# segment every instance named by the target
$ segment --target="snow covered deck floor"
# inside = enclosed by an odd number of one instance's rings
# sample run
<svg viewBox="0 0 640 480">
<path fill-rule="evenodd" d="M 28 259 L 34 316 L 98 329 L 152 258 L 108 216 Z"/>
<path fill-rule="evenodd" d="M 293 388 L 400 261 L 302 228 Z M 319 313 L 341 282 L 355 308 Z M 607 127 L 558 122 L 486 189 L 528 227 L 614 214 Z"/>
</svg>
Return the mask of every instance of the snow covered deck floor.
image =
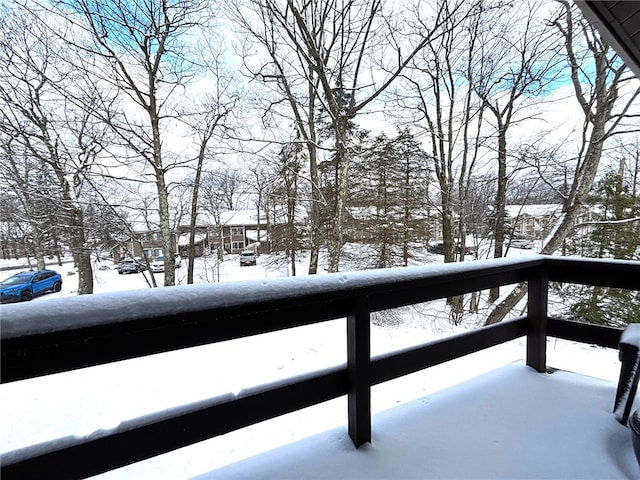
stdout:
<svg viewBox="0 0 640 480">
<path fill-rule="evenodd" d="M 386 411 L 372 418 L 372 443 L 355 449 L 344 427 L 308 438 L 199 476 L 196 480 L 231 479 L 467 479 L 640 479 L 640 471 L 632 451 L 630 430 L 617 422 L 612 412 L 616 386 L 610 382 L 563 371 L 542 375 L 522 363 L 517 362 L 440 392 Z"/>
</svg>

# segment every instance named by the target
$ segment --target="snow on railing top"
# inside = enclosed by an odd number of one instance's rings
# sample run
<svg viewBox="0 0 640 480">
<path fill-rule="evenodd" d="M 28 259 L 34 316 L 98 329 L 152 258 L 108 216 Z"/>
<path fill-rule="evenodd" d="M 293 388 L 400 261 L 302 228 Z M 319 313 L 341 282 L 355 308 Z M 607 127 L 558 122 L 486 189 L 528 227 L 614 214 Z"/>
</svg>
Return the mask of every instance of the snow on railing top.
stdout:
<svg viewBox="0 0 640 480">
<path fill-rule="evenodd" d="M 378 291 L 400 290 L 409 284 L 436 283 L 444 278 L 467 277 L 505 269 L 520 269 L 540 263 L 544 257 L 536 255 L 527 255 L 514 259 L 484 260 L 424 266 L 338 273 L 298 277 L 175 286 L 152 289 L 143 289 L 63 298 L 25 304 L 3 305 L 1 318 L 2 326 L 0 333 L 2 340 L 27 335 L 34 335 L 76 328 L 119 323 L 151 318 L 191 314 L 195 312 L 219 311 L 233 307 L 241 306 L 259 311 L 261 306 L 274 302 L 306 301 L 311 297 L 332 299 L 337 295 L 341 297 L 353 296 L 355 292 L 374 293 Z"/>
</svg>

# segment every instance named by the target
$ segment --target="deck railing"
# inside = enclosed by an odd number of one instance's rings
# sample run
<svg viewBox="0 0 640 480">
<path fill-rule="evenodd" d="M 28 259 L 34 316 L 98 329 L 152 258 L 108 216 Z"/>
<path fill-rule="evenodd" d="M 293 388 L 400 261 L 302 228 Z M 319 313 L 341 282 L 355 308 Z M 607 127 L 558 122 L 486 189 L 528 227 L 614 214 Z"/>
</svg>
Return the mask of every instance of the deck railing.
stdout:
<svg viewBox="0 0 640 480">
<path fill-rule="evenodd" d="M 1 379 L 3 383 L 306 325 L 346 317 L 347 365 L 335 367 L 179 407 L 124 422 L 112 429 L 102 430 L 85 437 L 67 437 L 5 453 L 0 457 L 2 478 L 38 478 L 46 471 L 46 478 L 84 478 L 142 460 L 293 411 L 346 395 L 348 399 L 348 431 L 356 447 L 371 440 L 370 386 L 521 337 L 527 336 L 526 363 L 542 373 L 546 368 L 546 338 L 550 336 L 616 348 L 622 331 L 618 329 L 548 318 L 547 311 L 548 283 L 554 281 L 640 290 L 640 262 L 589 260 L 563 257 L 529 256 L 516 259 L 487 260 L 440 265 L 234 283 L 181 286 L 141 291 L 74 297 L 0 307 Z M 456 336 L 370 358 L 370 313 L 515 283 L 528 281 L 528 315 Z"/>
</svg>

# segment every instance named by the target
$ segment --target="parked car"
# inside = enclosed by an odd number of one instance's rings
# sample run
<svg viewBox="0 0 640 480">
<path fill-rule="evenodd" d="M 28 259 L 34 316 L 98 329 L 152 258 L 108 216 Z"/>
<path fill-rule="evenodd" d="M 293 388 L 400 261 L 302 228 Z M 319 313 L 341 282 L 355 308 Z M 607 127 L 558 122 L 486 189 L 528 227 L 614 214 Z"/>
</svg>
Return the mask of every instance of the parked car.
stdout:
<svg viewBox="0 0 640 480">
<path fill-rule="evenodd" d="M 0 302 L 4 303 L 13 302 L 28 301 L 37 296 L 42 295 L 48 292 L 60 292 L 63 283 L 61 275 L 55 271 L 51 270 L 41 270 L 39 271 L 27 271 L 15 274 L 3 280 L 0 284 Z"/>
<path fill-rule="evenodd" d="M 436 254 L 444 254 L 445 252 L 444 248 L 444 244 L 441 242 L 435 244 L 429 245 L 427 247 L 428 252 Z"/>
<path fill-rule="evenodd" d="M 443 241 L 438 243 L 427 246 L 427 250 L 432 253 L 444 255 L 445 251 Z M 464 255 L 470 255 L 474 253 L 473 247 L 464 246 Z M 457 245 L 457 253 L 462 253 L 463 249 L 462 245 Z"/>
<path fill-rule="evenodd" d="M 123 274 L 138 273 L 143 271 L 147 268 L 142 259 L 138 258 L 124 258 L 120 263 L 117 268 L 119 274 Z"/>
<path fill-rule="evenodd" d="M 534 242 L 529 240 L 523 239 L 512 239 L 510 243 L 510 246 L 514 248 L 527 249 L 533 249 L 534 247 Z"/>
<path fill-rule="evenodd" d="M 240 255 L 240 266 L 254 266 L 257 264 L 256 260 L 256 256 L 254 252 L 252 251 L 243 251 Z"/>
<path fill-rule="evenodd" d="M 164 256 L 158 256 L 150 265 L 150 270 L 155 273 L 159 273 L 164 272 Z M 180 268 L 182 259 L 180 255 L 176 253 L 175 258 L 175 268 Z"/>
</svg>

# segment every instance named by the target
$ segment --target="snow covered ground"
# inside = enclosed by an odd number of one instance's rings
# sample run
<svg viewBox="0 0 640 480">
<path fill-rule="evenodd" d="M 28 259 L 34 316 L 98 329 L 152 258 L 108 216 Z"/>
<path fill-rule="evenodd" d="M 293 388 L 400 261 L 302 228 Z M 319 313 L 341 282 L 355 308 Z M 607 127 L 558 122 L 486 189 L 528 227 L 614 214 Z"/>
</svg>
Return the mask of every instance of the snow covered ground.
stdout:
<svg viewBox="0 0 640 480">
<path fill-rule="evenodd" d="M 326 323 L 107 365 L 0 386 L 0 451 L 4 452 L 42 441 L 67 435 L 82 434 L 117 425 L 122 420 L 208 397 L 346 362 L 346 336 L 344 319 Z M 102 475 L 103 479 L 173 479 L 190 478 L 319 432 L 344 425 L 346 421 L 346 399 L 341 398 L 250 427 Z M 525 357 L 525 340 L 519 339 L 373 388 L 372 412 L 380 412 L 459 383 Z M 375 322 L 372 331 L 372 355 L 454 334 L 477 325 L 451 326 L 439 303 L 415 309 L 409 309 L 388 322 Z M 548 365 L 616 382 L 619 372 L 617 351 L 550 338 L 548 345 Z M 262 255 L 255 267 L 240 267 L 238 257 L 233 255 L 217 266 L 212 259 L 196 259 L 196 282 L 241 280 L 287 276 L 287 266 L 273 266 L 271 257 Z M 138 289 L 142 296 L 148 287 L 143 274 L 119 275 L 111 262 L 103 262 L 95 267 L 95 293 Z M 33 300 L 37 302 L 77 294 L 77 279 L 71 262 L 49 267 L 63 274 L 64 284 L 60 293 L 46 295 Z M 178 283 L 186 283 L 186 262 L 177 273 Z M 163 284 L 162 274 L 156 274 L 157 284 Z M 9 276 L 13 271 L 2 271 L 0 277 Z M 307 270 L 302 264 L 299 273 Z M 248 362 L 246 352 L 252 352 Z"/>
<path fill-rule="evenodd" d="M 562 371 L 542 376 L 518 361 L 463 383 L 375 415 L 372 422 L 372 443 L 354 449 L 342 426 L 199 476 L 197 480 L 263 479 L 286 478 L 301 480 L 329 478 L 364 479 L 451 479 L 455 480 L 498 479 L 561 479 L 590 480 L 638 478 L 640 471 L 632 450 L 629 430 L 611 418 L 611 400 L 615 387 L 609 382 Z"/>
</svg>

